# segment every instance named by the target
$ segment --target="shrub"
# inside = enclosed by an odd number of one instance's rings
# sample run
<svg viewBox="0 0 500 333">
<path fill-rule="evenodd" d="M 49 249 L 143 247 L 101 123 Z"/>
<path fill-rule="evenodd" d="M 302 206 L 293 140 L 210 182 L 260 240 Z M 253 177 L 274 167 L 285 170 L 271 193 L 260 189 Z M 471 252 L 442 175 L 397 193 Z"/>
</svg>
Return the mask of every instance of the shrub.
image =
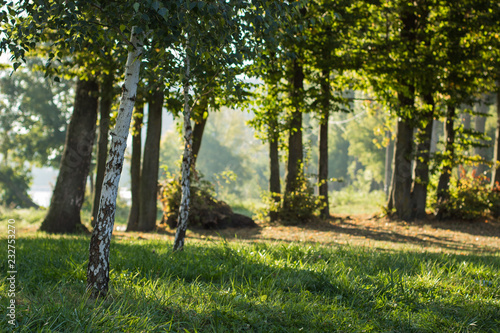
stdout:
<svg viewBox="0 0 500 333">
<path fill-rule="evenodd" d="M 462 167 L 459 168 L 459 177 L 453 176 L 450 181 L 449 199 L 438 203 L 435 195 L 430 196 L 430 206 L 434 211 L 439 212 L 440 217 L 445 219 L 454 218 L 470 220 L 485 216 L 488 212 L 492 212 L 496 206 L 500 204 L 499 193 L 499 185 L 492 191 L 490 185 L 490 180 L 483 174 L 476 174 L 474 169 L 470 174 Z"/>
<path fill-rule="evenodd" d="M 323 206 L 321 201 L 321 197 L 315 196 L 313 188 L 309 181 L 301 174 L 297 179 L 297 190 L 291 193 L 279 194 L 267 194 L 263 197 L 266 208 L 257 216 L 261 219 L 265 219 L 269 216 L 274 216 L 277 221 L 284 225 L 294 225 L 306 223 L 316 217 Z"/>
<path fill-rule="evenodd" d="M 215 193 L 213 184 L 203 179 L 203 175 L 199 177 L 193 177 L 191 181 L 190 192 L 190 202 L 188 222 L 188 226 L 201 226 L 205 228 L 216 228 L 222 225 L 229 218 L 233 215 L 232 209 L 225 202 L 215 199 Z M 161 183 L 160 198 L 163 208 L 163 214 L 162 223 L 167 223 L 171 229 L 177 227 L 178 216 L 182 193 L 181 185 L 179 177 L 175 177 Z"/>
</svg>

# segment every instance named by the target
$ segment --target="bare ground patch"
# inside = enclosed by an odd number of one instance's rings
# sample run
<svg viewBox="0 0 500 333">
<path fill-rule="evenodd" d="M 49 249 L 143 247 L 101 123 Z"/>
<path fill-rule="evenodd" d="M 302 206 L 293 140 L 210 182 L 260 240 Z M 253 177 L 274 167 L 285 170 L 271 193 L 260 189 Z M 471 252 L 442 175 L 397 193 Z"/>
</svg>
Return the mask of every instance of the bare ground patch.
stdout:
<svg viewBox="0 0 500 333">
<path fill-rule="evenodd" d="M 432 218 L 410 222 L 397 221 L 366 214 L 335 216 L 328 220 L 320 220 L 297 226 L 287 226 L 258 222 L 258 228 L 246 228 L 236 229 L 232 228 L 221 230 L 206 230 L 200 229 L 188 230 L 187 241 L 215 241 L 225 239 L 229 241 L 254 242 L 289 242 L 318 243 L 326 245 L 349 244 L 355 246 L 362 246 L 379 248 L 421 250 L 436 252 L 444 251 L 461 253 L 480 252 L 496 252 L 500 250 L 500 222 L 492 219 L 484 219 L 473 221 L 438 221 Z M 126 233 L 122 231 L 117 231 L 113 234 L 118 238 L 142 238 L 146 239 L 157 238 L 173 240 L 176 231 L 166 228 L 162 228 L 156 233 Z"/>
</svg>

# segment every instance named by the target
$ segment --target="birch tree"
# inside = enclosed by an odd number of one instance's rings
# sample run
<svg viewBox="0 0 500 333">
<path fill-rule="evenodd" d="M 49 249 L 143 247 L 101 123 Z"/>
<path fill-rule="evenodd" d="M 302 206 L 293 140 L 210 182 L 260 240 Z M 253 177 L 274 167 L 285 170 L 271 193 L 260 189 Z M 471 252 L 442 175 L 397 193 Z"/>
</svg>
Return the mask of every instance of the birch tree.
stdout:
<svg viewBox="0 0 500 333">
<path fill-rule="evenodd" d="M 96 224 L 90 242 L 90 252 L 87 273 L 87 287 L 94 297 L 107 294 L 109 277 L 109 254 L 110 244 L 114 223 L 118 185 L 123 165 L 125 149 L 134 106 L 139 78 L 144 35 L 137 27 L 133 27 L 130 41 L 133 47 L 129 52 L 125 69 L 125 79 L 122 90 L 120 105 L 115 127 L 111 132 L 111 141 L 106 168 Z"/>
<path fill-rule="evenodd" d="M 185 61 L 185 71 L 183 88 L 184 100 L 183 118 L 184 124 L 184 150 L 181 171 L 182 169 L 181 188 L 182 190 L 181 201 L 179 209 L 178 226 L 175 237 L 173 250 L 178 251 L 183 250 L 185 236 L 188 224 L 190 200 L 190 177 L 192 153 L 192 138 L 191 115 L 191 109 L 189 103 L 189 96 L 190 64 L 189 53 L 188 55 L 189 46 L 186 46 Z"/>
</svg>

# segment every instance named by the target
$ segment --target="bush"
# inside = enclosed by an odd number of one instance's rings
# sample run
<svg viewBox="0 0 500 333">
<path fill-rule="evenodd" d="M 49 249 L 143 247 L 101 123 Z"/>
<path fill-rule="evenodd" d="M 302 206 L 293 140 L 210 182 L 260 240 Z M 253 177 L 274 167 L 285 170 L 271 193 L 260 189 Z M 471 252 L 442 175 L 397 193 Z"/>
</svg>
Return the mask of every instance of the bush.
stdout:
<svg viewBox="0 0 500 333">
<path fill-rule="evenodd" d="M 212 228 L 216 229 L 230 227 L 256 227 L 254 222 L 251 218 L 233 212 L 230 206 L 223 201 L 215 199 L 214 194 L 214 188 L 212 184 L 201 177 L 193 177 L 190 188 L 190 202 L 188 222 L 188 227 L 199 226 L 207 229 Z M 171 229 L 177 227 L 178 216 L 182 193 L 180 179 L 176 177 L 161 183 L 161 200 L 163 207 L 163 214 L 162 223 L 167 223 Z"/>
<path fill-rule="evenodd" d="M 265 219 L 269 216 L 273 216 L 275 220 L 284 225 L 294 225 L 306 223 L 310 221 L 316 217 L 323 206 L 321 201 L 321 197 L 315 196 L 313 188 L 309 181 L 301 174 L 297 179 L 298 189 L 294 192 L 282 194 L 266 194 L 263 199 L 265 203 L 266 207 L 259 215 L 259 219 Z"/>
<path fill-rule="evenodd" d="M 496 188 L 492 191 L 490 185 L 490 180 L 483 174 L 476 174 L 475 170 L 469 173 L 462 167 L 459 168 L 459 177 L 453 176 L 450 181 L 449 195 L 449 199 L 441 202 L 437 202 L 436 195 L 429 196 L 430 200 L 430 206 L 434 211 L 439 212 L 440 217 L 446 219 L 454 218 L 468 220 L 473 220 L 477 218 L 485 216 L 489 212 L 493 212 L 495 208 L 500 204 L 499 194 L 500 186 L 497 184 Z"/>
</svg>

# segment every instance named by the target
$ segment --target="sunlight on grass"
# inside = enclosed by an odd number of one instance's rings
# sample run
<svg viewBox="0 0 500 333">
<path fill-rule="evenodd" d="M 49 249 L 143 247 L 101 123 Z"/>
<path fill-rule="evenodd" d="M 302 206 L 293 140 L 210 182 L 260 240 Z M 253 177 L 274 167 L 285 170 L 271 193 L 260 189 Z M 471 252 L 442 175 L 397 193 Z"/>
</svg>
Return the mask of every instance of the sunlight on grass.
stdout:
<svg viewBox="0 0 500 333">
<path fill-rule="evenodd" d="M 374 214 L 381 211 L 381 207 L 385 204 L 386 198 L 384 191 L 361 192 L 355 191 L 348 187 L 342 190 L 330 192 L 331 214 L 346 214 L 350 215 L 355 214 Z"/>
</svg>

